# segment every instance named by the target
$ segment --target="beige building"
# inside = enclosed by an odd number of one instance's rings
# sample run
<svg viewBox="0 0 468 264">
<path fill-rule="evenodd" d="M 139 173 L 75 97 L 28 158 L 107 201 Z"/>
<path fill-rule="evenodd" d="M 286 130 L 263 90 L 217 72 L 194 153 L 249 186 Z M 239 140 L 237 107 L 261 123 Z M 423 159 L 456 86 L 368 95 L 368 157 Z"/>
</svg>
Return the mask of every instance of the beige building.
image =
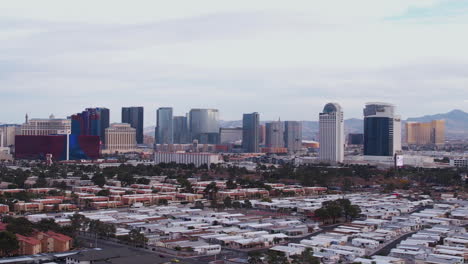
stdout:
<svg viewBox="0 0 468 264">
<path fill-rule="evenodd" d="M 20 128 L 20 135 L 42 135 L 63 134 L 71 131 L 71 119 L 57 119 L 52 115 L 47 119 L 31 119 L 29 120 L 26 115 L 26 121 Z"/>
<path fill-rule="evenodd" d="M 434 121 L 424 123 L 420 122 L 406 122 L 406 141 L 408 145 L 440 145 L 444 144 L 445 138 L 445 120 L 432 120 Z"/>
<path fill-rule="evenodd" d="M 0 146 L 7 147 L 14 147 L 15 143 L 15 136 L 19 133 L 20 129 L 20 125 L 16 125 L 4 124 L 5 125 L 0 125 Z"/>
<path fill-rule="evenodd" d="M 110 127 L 105 129 L 105 135 L 106 141 L 105 139 L 106 144 L 103 153 L 111 153 L 120 152 L 118 153 L 132 152 L 136 150 L 136 129 L 131 127 L 130 124 L 122 123 L 114 123 L 110 125 Z"/>
</svg>

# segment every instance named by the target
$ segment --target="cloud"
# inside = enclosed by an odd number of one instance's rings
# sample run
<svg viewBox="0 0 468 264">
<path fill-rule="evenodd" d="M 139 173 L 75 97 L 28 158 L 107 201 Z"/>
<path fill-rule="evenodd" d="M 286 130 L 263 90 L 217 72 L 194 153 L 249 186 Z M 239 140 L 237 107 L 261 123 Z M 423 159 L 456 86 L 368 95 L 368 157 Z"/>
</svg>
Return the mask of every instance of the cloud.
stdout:
<svg viewBox="0 0 468 264">
<path fill-rule="evenodd" d="M 461 7 L 449 1 L 396 0 L 390 1 L 328 1 L 324 2 L 298 1 L 293 4 L 282 1 L 187 1 L 183 2 L 141 1 L 137 4 L 126 1 L 81 1 L 73 4 L 46 0 L 40 2 L 8 2 L 0 12 L 0 26 L 4 29 L 0 34 L 0 91 L 7 99 L 1 104 L 12 111 L 0 113 L 0 122 L 19 122 L 27 111 L 34 117 L 47 116 L 52 112 L 58 116 L 66 116 L 90 106 L 106 106 L 111 108 L 113 121 L 119 121 L 120 106 L 142 105 L 146 108 L 147 124 L 154 124 L 154 113 L 157 106 L 174 106 L 176 114 L 182 114 L 192 107 L 219 107 L 222 119 L 239 119 L 243 112 L 259 111 L 266 120 L 276 118 L 314 120 L 327 101 L 337 101 L 343 106 L 347 117 L 360 117 L 365 101 L 387 101 L 395 103 L 404 117 L 446 111 L 455 108 L 467 109 L 466 103 L 456 98 L 465 96 L 467 88 L 468 38 L 464 35 L 468 21 L 465 14 L 452 10 Z M 415 17 L 414 9 L 426 11 Z"/>
</svg>

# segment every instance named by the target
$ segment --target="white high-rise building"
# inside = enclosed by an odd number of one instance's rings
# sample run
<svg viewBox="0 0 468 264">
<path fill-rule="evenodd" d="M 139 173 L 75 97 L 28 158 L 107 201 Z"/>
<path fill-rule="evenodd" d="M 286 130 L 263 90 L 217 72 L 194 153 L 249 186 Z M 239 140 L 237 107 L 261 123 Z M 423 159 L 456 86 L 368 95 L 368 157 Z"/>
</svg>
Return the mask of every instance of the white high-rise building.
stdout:
<svg viewBox="0 0 468 264">
<path fill-rule="evenodd" d="M 329 103 L 325 105 L 322 113 L 319 114 L 319 133 L 320 141 L 319 158 L 321 161 L 333 163 L 343 162 L 344 156 L 344 146 L 345 142 L 344 133 L 344 122 L 343 113 L 342 109 L 340 105 L 336 103 Z"/>
</svg>

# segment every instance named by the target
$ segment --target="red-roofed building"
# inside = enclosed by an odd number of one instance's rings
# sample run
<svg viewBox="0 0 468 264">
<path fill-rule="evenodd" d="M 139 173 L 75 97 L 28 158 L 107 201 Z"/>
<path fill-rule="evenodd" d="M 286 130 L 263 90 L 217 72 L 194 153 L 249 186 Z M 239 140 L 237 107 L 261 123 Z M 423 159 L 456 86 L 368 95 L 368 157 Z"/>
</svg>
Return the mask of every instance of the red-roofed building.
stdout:
<svg viewBox="0 0 468 264">
<path fill-rule="evenodd" d="M 9 207 L 8 205 L 0 204 L 0 213 L 8 213 L 9 211 Z"/>
<path fill-rule="evenodd" d="M 29 237 L 23 236 L 19 234 L 16 234 L 17 239 L 19 243 L 19 247 L 18 252 L 19 255 L 32 255 L 40 253 L 42 248 L 41 241 L 33 237 Z"/>
<path fill-rule="evenodd" d="M 69 251 L 70 249 L 72 238 L 62 234 L 51 231 L 46 231 L 48 232 L 39 232 L 35 235 L 38 240 L 40 240 L 41 244 L 41 251 L 42 253 L 49 252 L 62 252 Z"/>
</svg>

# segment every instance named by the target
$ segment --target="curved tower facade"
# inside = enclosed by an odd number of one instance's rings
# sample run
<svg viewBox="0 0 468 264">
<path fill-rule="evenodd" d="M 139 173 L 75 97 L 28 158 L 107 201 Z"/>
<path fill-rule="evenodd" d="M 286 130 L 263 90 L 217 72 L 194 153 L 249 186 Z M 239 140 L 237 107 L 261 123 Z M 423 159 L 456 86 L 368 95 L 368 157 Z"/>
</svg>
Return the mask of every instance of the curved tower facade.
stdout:
<svg viewBox="0 0 468 264">
<path fill-rule="evenodd" d="M 216 109 L 191 109 L 189 115 L 189 127 L 192 140 L 198 140 L 199 143 L 204 144 L 217 144 L 219 135 L 219 111 Z"/>
</svg>

